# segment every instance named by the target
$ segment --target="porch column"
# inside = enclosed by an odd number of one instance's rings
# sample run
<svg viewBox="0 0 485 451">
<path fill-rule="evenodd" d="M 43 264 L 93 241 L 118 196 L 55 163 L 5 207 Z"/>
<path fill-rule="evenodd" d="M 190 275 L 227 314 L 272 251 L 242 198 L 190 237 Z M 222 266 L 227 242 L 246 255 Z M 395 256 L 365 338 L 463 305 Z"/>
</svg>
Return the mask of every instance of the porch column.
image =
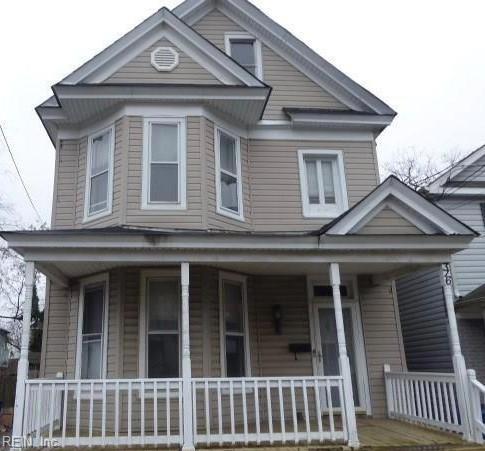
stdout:
<svg viewBox="0 0 485 451">
<path fill-rule="evenodd" d="M 25 382 L 28 377 L 29 363 L 28 359 L 30 338 L 31 315 L 32 303 L 33 289 L 35 274 L 34 262 L 26 262 L 25 275 L 25 288 L 23 310 L 22 330 L 20 356 L 18 363 L 14 412 L 14 417 L 12 435 L 14 437 L 20 437 L 22 434 L 23 417 L 25 390 Z"/>
<path fill-rule="evenodd" d="M 195 451 L 193 436 L 193 408 L 192 404 L 191 373 L 190 339 L 189 308 L 189 274 L 190 268 L 189 263 L 181 263 L 181 282 L 182 304 L 182 367 L 183 389 L 183 451 Z"/>
<path fill-rule="evenodd" d="M 471 411 L 470 400 L 468 394 L 468 381 L 466 365 L 461 349 L 454 304 L 453 284 L 450 263 L 442 264 L 443 282 L 443 287 L 446 307 L 448 320 L 448 325 L 454 372 L 456 380 L 457 394 L 458 402 L 464 430 L 463 434 L 465 439 L 471 441 L 473 428 L 471 421 L 472 416 Z"/>
<path fill-rule="evenodd" d="M 349 439 L 349 446 L 355 448 L 359 447 L 353 392 L 351 377 L 350 364 L 347 352 L 342 308 L 340 288 L 341 285 L 339 263 L 332 263 L 330 266 L 330 279 L 332 287 L 333 298 L 336 324 L 337 338 L 339 350 L 339 363 L 340 373 L 343 378 L 343 391 L 345 410 Z"/>
</svg>

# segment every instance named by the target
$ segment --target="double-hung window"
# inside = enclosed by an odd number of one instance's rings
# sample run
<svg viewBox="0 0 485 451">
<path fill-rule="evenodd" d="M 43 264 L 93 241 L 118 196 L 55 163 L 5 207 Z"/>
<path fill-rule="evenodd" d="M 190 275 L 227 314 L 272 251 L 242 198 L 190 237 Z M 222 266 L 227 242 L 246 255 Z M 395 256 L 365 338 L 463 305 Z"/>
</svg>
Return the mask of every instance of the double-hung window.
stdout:
<svg viewBox="0 0 485 451">
<path fill-rule="evenodd" d="M 154 209 L 186 209 L 186 187 L 185 160 L 186 156 L 185 119 L 179 118 L 165 118 L 161 119 L 145 119 L 144 148 L 143 200 L 143 208 Z"/>
<path fill-rule="evenodd" d="M 240 142 L 239 138 L 221 129 L 216 127 L 215 134 L 216 171 L 217 211 L 221 214 L 240 220 L 244 220 L 242 193 Z"/>
<path fill-rule="evenodd" d="M 221 274 L 220 279 L 220 295 L 221 349 L 222 375 L 226 377 L 245 377 L 250 376 L 250 366 L 248 332 L 247 328 L 248 319 L 246 293 L 246 282 L 244 277 L 231 274 Z"/>
<path fill-rule="evenodd" d="M 263 79 L 262 60 L 262 50 L 260 41 L 259 41 L 247 33 L 227 33 L 225 36 L 226 53 L 232 57 L 237 62 L 249 72 L 259 79 Z"/>
<path fill-rule="evenodd" d="M 82 379 L 99 379 L 103 378 L 105 374 L 106 358 L 107 334 L 107 315 L 108 281 L 107 276 L 101 276 L 89 280 L 82 283 L 79 307 L 78 344 L 76 376 Z"/>
<path fill-rule="evenodd" d="M 178 276 L 156 276 L 148 275 L 143 278 L 142 302 L 141 329 L 143 335 L 140 340 L 140 372 L 142 377 L 155 378 L 174 378 L 179 376 L 180 350 L 180 282 Z"/>
<path fill-rule="evenodd" d="M 85 204 L 85 221 L 111 213 L 112 203 L 113 160 L 114 144 L 114 126 L 111 127 L 89 137 L 88 142 L 87 169 Z"/>
<path fill-rule="evenodd" d="M 348 203 L 342 153 L 339 151 L 327 151 L 301 150 L 299 153 L 299 165 L 303 211 L 304 217 L 332 218 L 337 217 L 348 208 Z"/>
</svg>

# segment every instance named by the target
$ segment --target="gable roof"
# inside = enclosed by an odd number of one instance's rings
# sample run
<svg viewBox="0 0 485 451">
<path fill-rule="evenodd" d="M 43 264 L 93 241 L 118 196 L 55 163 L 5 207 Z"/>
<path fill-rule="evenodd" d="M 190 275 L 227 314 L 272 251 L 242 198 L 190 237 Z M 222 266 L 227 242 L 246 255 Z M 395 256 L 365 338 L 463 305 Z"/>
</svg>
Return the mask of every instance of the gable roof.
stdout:
<svg viewBox="0 0 485 451">
<path fill-rule="evenodd" d="M 458 235 L 479 236 L 475 231 L 417 192 L 413 190 L 394 176 L 391 176 L 353 207 L 320 230 L 319 235 L 350 235 L 358 233 L 379 213 L 385 208 L 389 208 L 427 235 L 445 235 L 449 236 Z"/>
<path fill-rule="evenodd" d="M 481 164 L 478 164 L 480 159 L 485 159 L 485 145 L 483 145 L 462 159 L 452 167 L 447 170 L 433 181 L 428 187 L 429 192 L 432 194 L 438 194 L 442 196 L 452 194 L 452 192 L 445 194 L 446 184 L 451 186 L 453 180 L 463 176 L 460 180 L 456 180 L 457 186 L 453 188 L 453 194 L 485 194 L 484 187 L 478 188 L 465 186 L 473 182 L 475 178 L 485 173 L 485 166 Z"/>
<path fill-rule="evenodd" d="M 307 76 L 338 99 L 352 110 L 371 112 L 375 114 L 396 115 L 395 111 L 382 101 L 343 73 L 314 51 L 283 27 L 278 24 L 247 0 L 186 0 L 172 11 L 188 24 L 193 25 L 211 10 L 217 8 L 231 19 L 249 31 L 256 37 L 271 46 L 271 48 L 297 67 Z"/>
</svg>

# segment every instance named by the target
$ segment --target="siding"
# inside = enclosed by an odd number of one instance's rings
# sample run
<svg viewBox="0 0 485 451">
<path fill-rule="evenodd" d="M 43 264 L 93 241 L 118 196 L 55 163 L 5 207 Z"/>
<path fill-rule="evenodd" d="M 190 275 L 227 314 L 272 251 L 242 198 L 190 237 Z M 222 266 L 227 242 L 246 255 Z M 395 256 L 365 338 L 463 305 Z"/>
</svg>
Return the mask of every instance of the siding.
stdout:
<svg viewBox="0 0 485 451">
<path fill-rule="evenodd" d="M 374 417 L 386 417 L 386 400 L 383 368 L 384 364 L 390 364 L 392 369 L 396 371 L 404 370 L 405 366 L 400 329 L 399 315 L 397 305 L 393 298 L 391 281 L 387 281 L 378 285 L 368 284 L 368 278 L 360 278 L 359 283 L 361 312 L 369 381 L 372 410 Z"/>
<path fill-rule="evenodd" d="M 126 224 L 156 227 L 191 228 L 198 229 L 202 227 L 201 175 L 201 169 L 200 165 L 201 157 L 200 151 L 201 147 L 200 140 L 200 117 L 187 117 L 187 211 L 141 210 L 142 195 L 143 149 L 143 119 L 139 117 L 129 117 L 129 136 L 126 215 Z"/>
<path fill-rule="evenodd" d="M 480 202 L 485 202 L 485 198 L 478 200 L 460 198 L 456 200 L 444 200 L 439 202 L 439 205 L 451 214 L 468 225 L 481 234 L 470 243 L 469 247 L 465 250 L 453 255 L 452 259 L 454 276 L 460 295 L 464 296 L 485 282 L 485 231 L 484 220 L 480 206 Z"/>
<path fill-rule="evenodd" d="M 474 163 L 466 167 L 458 174 L 452 180 L 458 182 L 460 181 L 475 182 L 473 183 L 480 182 L 485 182 L 485 157 L 479 159 Z M 450 191 L 453 191 L 453 188 L 450 188 Z"/>
<path fill-rule="evenodd" d="M 254 228 L 259 231 L 279 231 L 310 230 L 320 227 L 330 220 L 320 219 L 307 219 L 303 217 L 298 161 L 298 149 L 321 149 L 342 150 L 344 157 L 345 174 L 350 208 L 359 201 L 378 184 L 379 180 L 375 161 L 376 157 L 371 142 L 348 142 L 282 141 L 250 140 L 250 175 L 252 211 Z"/>
<path fill-rule="evenodd" d="M 357 232 L 360 234 L 393 234 L 408 235 L 423 234 L 423 232 L 390 208 L 386 207 L 380 212 L 360 230 Z"/>
<path fill-rule="evenodd" d="M 145 50 L 107 79 L 105 83 L 166 83 L 189 84 L 221 84 L 219 80 L 173 44 L 168 39 L 162 39 L 149 48 Z M 158 72 L 151 64 L 151 52 L 160 46 L 165 47 L 173 47 L 179 54 L 179 64 L 172 72 Z"/>
<path fill-rule="evenodd" d="M 278 119 L 287 119 L 282 111 L 282 107 L 306 107 L 313 108 L 346 109 L 347 107 L 328 93 L 263 43 L 262 48 L 264 81 L 274 88 L 265 113 L 264 118 L 269 120 Z M 224 33 L 246 31 L 216 9 L 205 16 L 193 26 L 195 30 L 225 52 Z"/>
<path fill-rule="evenodd" d="M 448 323 L 439 267 L 413 273 L 396 281 L 396 285 L 407 364 L 409 371 L 424 371 L 449 372 L 453 370 L 448 333 Z"/>
<path fill-rule="evenodd" d="M 463 353 L 466 361 L 467 368 L 475 369 L 477 373 L 477 379 L 481 382 L 485 381 L 485 332 L 483 319 L 459 319 L 458 322 L 459 335 Z"/>
</svg>

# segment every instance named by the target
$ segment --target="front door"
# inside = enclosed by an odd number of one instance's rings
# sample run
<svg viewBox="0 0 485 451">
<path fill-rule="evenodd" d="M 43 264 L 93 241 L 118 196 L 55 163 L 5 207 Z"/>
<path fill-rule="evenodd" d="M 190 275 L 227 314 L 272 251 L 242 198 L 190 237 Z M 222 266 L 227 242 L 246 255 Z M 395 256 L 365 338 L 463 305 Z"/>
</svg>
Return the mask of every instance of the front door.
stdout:
<svg viewBox="0 0 485 451">
<path fill-rule="evenodd" d="M 340 375 L 339 364 L 339 354 L 334 307 L 332 302 L 314 303 L 314 322 L 316 339 L 315 354 L 317 375 Z M 358 303 L 343 303 L 342 308 L 347 348 L 350 364 L 354 401 L 357 410 L 367 410 L 366 395 L 366 377 L 365 360 L 361 328 L 359 326 Z M 337 388 L 332 393 L 332 406 L 337 407 L 340 403 Z M 327 399 L 322 399 L 324 408 L 327 404 Z"/>
</svg>

